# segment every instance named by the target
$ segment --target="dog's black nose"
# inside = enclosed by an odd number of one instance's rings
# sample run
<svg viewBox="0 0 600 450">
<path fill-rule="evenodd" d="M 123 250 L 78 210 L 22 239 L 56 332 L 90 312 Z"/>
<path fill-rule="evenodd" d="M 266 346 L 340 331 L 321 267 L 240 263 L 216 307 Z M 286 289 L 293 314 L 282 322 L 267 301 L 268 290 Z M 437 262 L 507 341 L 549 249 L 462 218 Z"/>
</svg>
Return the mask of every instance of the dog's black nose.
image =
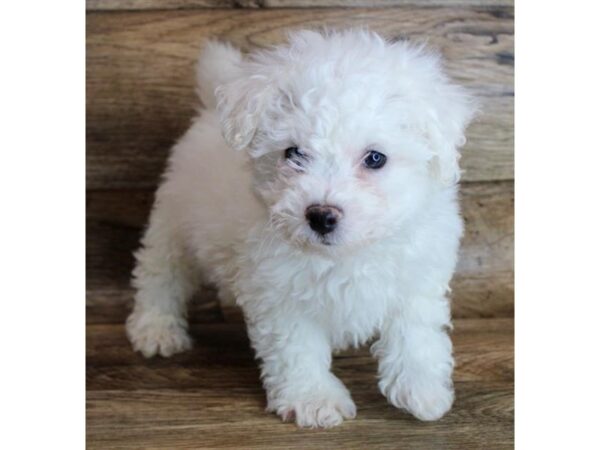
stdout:
<svg viewBox="0 0 600 450">
<path fill-rule="evenodd" d="M 322 235 L 324 235 L 334 231 L 343 214 L 340 209 L 333 206 L 325 205 L 311 205 L 306 210 L 306 218 L 312 230 Z"/>
</svg>

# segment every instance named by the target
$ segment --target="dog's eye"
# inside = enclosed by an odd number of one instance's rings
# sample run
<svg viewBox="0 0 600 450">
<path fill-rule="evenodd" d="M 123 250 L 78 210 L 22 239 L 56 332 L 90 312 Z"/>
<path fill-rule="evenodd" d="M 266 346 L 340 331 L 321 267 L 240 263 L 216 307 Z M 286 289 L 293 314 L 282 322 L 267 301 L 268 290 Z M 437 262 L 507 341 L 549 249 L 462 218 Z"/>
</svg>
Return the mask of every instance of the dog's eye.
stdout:
<svg viewBox="0 0 600 450">
<path fill-rule="evenodd" d="M 296 159 L 304 157 L 304 155 L 299 151 L 298 147 L 292 146 L 294 147 L 290 147 L 285 150 L 285 157 L 286 159 L 290 159 L 294 158 Z"/>
<path fill-rule="evenodd" d="M 387 159 L 386 155 L 376 151 L 372 150 L 367 153 L 363 161 L 365 166 L 371 169 L 379 169 L 385 165 Z"/>
<path fill-rule="evenodd" d="M 305 164 L 308 160 L 308 156 L 304 153 L 299 150 L 298 147 L 293 146 L 286 149 L 284 153 L 285 159 L 290 166 L 298 172 L 303 172 Z"/>
</svg>

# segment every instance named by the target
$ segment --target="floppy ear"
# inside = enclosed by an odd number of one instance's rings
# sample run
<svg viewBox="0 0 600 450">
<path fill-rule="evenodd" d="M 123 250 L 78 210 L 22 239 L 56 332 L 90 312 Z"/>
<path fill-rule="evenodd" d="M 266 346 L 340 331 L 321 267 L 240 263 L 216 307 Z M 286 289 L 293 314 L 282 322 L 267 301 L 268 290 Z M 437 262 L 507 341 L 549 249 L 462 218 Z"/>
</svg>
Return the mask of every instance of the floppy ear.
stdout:
<svg viewBox="0 0 600 450">
<path fill-rule="evenodd" d="M 213 40 L 208 40 L 204 44 L 197 63 L 196 70 L 197 91 L 206 109 L 214 109 L 216 105 L 215 89 L 220 86 L 229 82 L 239 77 L 241 73 L 241 69 L 244 59 L 240 50 L 234 47 L 230 44 Z"/>
<path fill-rule="evenodd" d="M 433 157 L 430 162 L 430 168 L 433 174 L 445 184 L 457 183 L 460 179 L 460 170 L 458 162 L 460 158 L 459 148 L 465 144 L 466 140 L 464 133 L 467 126 L 474 116 L 476 109 L 474 101 L 461 87 L 452 85 L 446 78 L 440 79 L 430 98 L 431 103 L 426 118 L 426 133 L 433 153 Z"/>
<path fill-rule="evenodd" d="M 243 75 L 239 78 L 216 88 L 217 105 L 223 136 L 229 145 L 236 150 L 241 150 L 248 147 L 257 131 L 260 119 L 266 108 L 268 100 L 271 96 L 272 87 L 266 75 L 253 75 L 247 76 Z"/>
</svg>

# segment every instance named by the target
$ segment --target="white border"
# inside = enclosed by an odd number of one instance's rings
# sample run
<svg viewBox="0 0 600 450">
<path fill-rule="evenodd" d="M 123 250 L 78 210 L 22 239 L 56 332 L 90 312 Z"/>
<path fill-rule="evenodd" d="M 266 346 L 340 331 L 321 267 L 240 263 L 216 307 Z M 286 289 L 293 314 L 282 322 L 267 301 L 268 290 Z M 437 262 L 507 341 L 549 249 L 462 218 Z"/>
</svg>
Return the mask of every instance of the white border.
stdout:
<svg viewBox="0 0 600 450">
<path fill-rule="evenodd" d="M 516 435 L 518 448 L 569 449 L 600 448 L 598 425 L 600 418 L 600 298 L 598 286 L 600 279 L 600 91 L 600 43 L 598 36 L 600 13 L 597 2 L 577 1 L 518 2 L 516 12 L 516 119 L 516 309 L 517 313 L 516 352 Z"/>
<path fill-rule="evenodd" d="M 1 345 L 0 406 L 2 413 L 1 449 L 85 448 L 85 285 L 84 233 L 85 219 L 85 102 L 84 95 L 85 59 L 85 2 L 9 1 L 3 3 L 0 15 L 0 100 L 0 146 L 1 150 L 0 199 L 0 259 L 2 278 L 0 340 Z"/>
</svg>

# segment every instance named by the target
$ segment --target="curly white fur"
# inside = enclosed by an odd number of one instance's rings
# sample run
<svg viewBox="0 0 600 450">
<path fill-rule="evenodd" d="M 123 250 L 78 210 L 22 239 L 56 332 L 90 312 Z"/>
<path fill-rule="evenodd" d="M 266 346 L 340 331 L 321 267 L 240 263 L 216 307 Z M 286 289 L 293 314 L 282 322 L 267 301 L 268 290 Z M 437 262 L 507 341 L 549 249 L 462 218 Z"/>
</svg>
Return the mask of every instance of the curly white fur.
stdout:
<svg viewBox="0 0 600 450">
<path fill-rule="evenodd" d="M 332 352 L 379 338 L 371 348 L 379 363 L 379 388 L 391 403 L 425 421 L 439 419 L 452 405 L 452 347 L 447 331 L 451 324 L 446 291 L 455 266 L 462 227 L 457 201 L 458 151 L 473 110 L 469 98 L 443 74 L 439 57 L 423 48 L 403 42 L 390 43 L 370 31 L 321 32 L 304 31 L 290 34 L 289 44 L 243 57 L 234 47 L 214 42 L 208 44 L 198 65 L 199 91 L 206 108 L 174 148 L 137 259 L 133 282 L 137 290 L 134 310 L 126 324 L 134 348 L 146 356 L 171 354 L 190 348 L 184 303 L 201 281 L 217 284 L 222 302 L 238 301 L 244 312 L 251 341 L 261 364 L 269 409 L 285 419 L 294 417 L 299 426 L 330 427 L 355 416 L 356 409 L 347 389 L 330 371 Z M 311 204 L 331 204 L 343 211 L 343 219 L 327 240 L 310 229 L 304 213 Z M 387 164 L 377 171 L 362 165 L 365 152 L 374 149 L 387 155 Z M 305 157 L 301 164 L 285 159 L 283 150 L 296 145 Z"/>
</svg>

